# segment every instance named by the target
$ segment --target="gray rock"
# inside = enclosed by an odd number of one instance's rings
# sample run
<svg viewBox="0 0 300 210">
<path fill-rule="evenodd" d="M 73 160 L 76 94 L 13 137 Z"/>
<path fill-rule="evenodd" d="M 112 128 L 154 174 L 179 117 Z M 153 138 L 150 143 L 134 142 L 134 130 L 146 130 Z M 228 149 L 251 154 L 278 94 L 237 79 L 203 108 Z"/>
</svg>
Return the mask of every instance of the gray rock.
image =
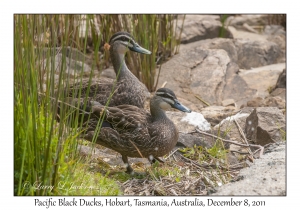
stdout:
<svg viewBox="0 0 300 210">
<path fill-rule="evenodd" d="M 113 68 L 107 68 L 109 69 L 105 69 L 101 72 L 101 76 L 108 78 L 115 79 L 116 79 L 116 75 Z"/>
<path fill-rule="evenodd" d="M 59 53 L 49 59 L 45 59 L 43 62 L 43 68 L 49 71 L 53 68 L 56 73 L 56 74 L 60 74 L 61 68 L 62 70 L 62 65 L 64 65 L 63 69 L 64 69 L 66 74 L 72 77 L 74 77 L 78 76 L 82 73 L 86 75 L 88 75 L 91 71 L 91 67 L 83 62 L 84 60 L 84 55 L 77 50 L 72 51 L 74 50 L 71 48 L 66 48 L 66 51 L 62 50 L 61 53 Z M 63 61 L 63 57 L 66 57 L 65 62 Z M 54 66 L 52 67 L 53 62 L 54 62 Z M 62 54 L 64 53 L 65 55 Z"/>
<path fill-rule="evenodd" d="M 236 39 L 241 39 L 255 41 L 267 41 L 269 37 L 268 35 L 264 34 L 259 34 L 247 31 L 242 30 L 238 30 L 234 27 L 232 26 L 228 26 L 228 28 L 233 35 L 233 38 Z"/>
<path fill-rule="evenodd" d="M 284 63 L 278 63 L 280 64 L 275 64 L 252 69 L 250 70 L 243 71 L 239 73 L 239 76 L 244 79 L 244 80 L 251 89 L 253 89 L 257 90 L 256 94 L 254 95 L 264 98 L 269 95 L 269 93 L 275 86 L 279 76 L 283 71 L 285 68 L 286 64 Z"/>
<path fill-rule="evenodd" d="M 264 29 L 264 33 L 268 35 L 273 35 L 271 36 L 277 35 L 281 35 L 286 36 L 286 32 L 283 26 L 279 25 L 266 25 Z"/>
<path fill-rule="evenodd" d="M 199 146 L 206 147 L 204 148 L 209 148 L 213 147 L 218 139 L 207 135 L 196 132 L 192 132 L 193 133 L 181 133 L 180 132 L 178 141 L 176 145 L 178 147 L 189 147 L 191 148 L 195 146 L 193 145 Z M 217 136 L 219 136 L 224 139 L 229 140 L 229 136 L 222 132 L 221 133 L 217 131 L 209 130 L 211 131 L 206 131 L 206 133 L 211 134 Z M 224 143 L 225 150 L 226 149 L 228 149 L 230 145 L 228 143 Z"/>
<path fill-rule="evenodd" d="M 263 145 L 269 144 L 267 143 L 281 142 L 285 140 L 286 124 L 285 118 L 281 111 L 276 107 L 258 107 L 253 110 L 251 114 L 247 117 L 246 122 L 245 129 L 246 137 L 252 141 L 256 144 Z"/>
<path fill-rule="evenodd" d="M 234 15 L 236 16 L 231 16 L 226 19 L 225 24 L 227 26 L 233 26 L 238 29 L 244 29 L 244 25 L 245 23 L 250 26 L 256 26 L 267 25 L 268 21 L 268 15 Z"/>
<path fill-rule="evenodd" d="M 249 87 L 246 82 L 241 76 L 237 74 L 239 70 L 239 68 L 237 64 L 233 62 L 230 62 L 227 67 L 227 70 L 225 80 L 226 84 L 223 91 L 222 96 L 222 98 L 230 98 L 234 99 L 236 103 L 236 107 L 239 107 L 255 96 L 257 92 L 257 90 Z"/>
<path fill-rule="evenodd" d="M 269 96 L 266 98 L 265 98 L 264 102 L 266 107 L 278 107 L 280 109 L 285 109 L 286 107 L 286 101 L 280 97 L 278 96 L 273 97 Z"/>
<path fill-rule="evenodd" d="M 202 40 L 197 42 L 191 43 L 187 45 L 181 45 L 180 49 L 182 50 L 186 50 L 195 48 L 208 49 L 222 49 L 226 51 L 231 61 L 237 63 L 238 59 L 238 56 L 236 47 L 233 39 L 223 38 L 213 38 L 215 39 L 210 39 Z"/>
<path fill-rule="evenodd" d="M 211 195 L 221 195 L 232 196 L 239 195 L 246 196 L 257 195 L 268 196 L 272 195 L 279 196 L 286 196 L 286 158 L 285 160 L 286 152 L 285 154 L 286 147 L 285 145 L 281 145 L 275 147 L 268 153 L 262 156 L 260 159 L 256 159 L 253 164 L 251 164 L 249 168 L 245 168 L 241 170 L 238 177 L 239 181 L 232 182 L 217 188 L 217 192 Z"/>
<path fill-rule="evenodd" d="M 241 109 L 237 114 L 228 116 L 228 117 L 224 119 L 217 125 L 215 125 L 213 129 L 219 131 L 226 133 L 229 137 L 230 135 L 230 139 L 235 141 L 244 143 L 244 141 L 242 135 L 241 135 L 237 126 L 234 121 L 235 119 L 243 130 L 244 130 L 246 122 L 247 117 L 249 116 L 253 109 L 254 108 L 250 108 L 246 107 L 246 108 Z"/>
<path fill-rule="evenodd" d="M 276 84 L 275 88 L 286 88 L 286 69 L 284 69 L 279 76 L 277 81 Z"/>
<path fill-rule="evenodd" d="M 35 48 L 35 51 L 40 54 L 41 53 L 40 51 L 42 50 L 42 57 L 38 59 L 45 60 L 48 56 L 49 55 L 56 55 L 60 53 L 65 55 L 67 57 L 77 61 L 86 62 L 84 61 L 89 62 L 90 58 L 86 55 L 82 53 L 82 52 L 75 48 L 69 47 L 58 47 L 54 48 L 42 48 L 44 49 Z"/>
<path fill-rule="evenodd" d="M 179 137 L 178 141 L 176 145 L 178 147 L 190 147 L 190 148 L 194 147 L 194 145 L 198 146 L 202 146 L 208 148 L 212 147 L 215 141 L 209 141 L 211 138 L 208 140 L 206 139 L 208 138 L 203 138 L 198 136 L 186 133 L 179 133 Z"/>
<path fill-rule="evenodd" d="M 254 33 L 258 34 L 257 33 L 259 32 L 252 27 L 253 26 L 248 25 L 248 23 L 243 23 L 243 28 L 248 31 Z"/>
<path fill-rule="evenodd" d="M 191 79 L 190 88 L 192 92 L 197 93 L 206 101 L 211 104 L 220 104 L 222 100 L 221 99 L 222 91 L 225 85 L 225 77 L 228 63 L 230 62 L 230 59 L 225 51 L 221 49 L 217 50 L 209 50 L 206 58 L 198 65 L 192 69 L 190 79 Z"/>
<path fill-rule="evenodd" d="M 249 100 L 253 98 L 257 91 L 255 89 L 249 88 L 245 80 L 238 75 L 239 68 L 237 64 L 230 61 L 231 59 L 228 55 L 228 53 L 222 49 L 203 49 L 203 45 L 210 43 L 205 40 L 189 44 L 182 49 L 181 53 L 176 55 L 169 61 L 163 64 L 161 70 L 158 86 L 160 86 L 165 82 L 167 82 L 166 86 L 174 91 L 179 98 L 185 99 L 193 103 L 198 109 L 207 106 L 203 101 L 204 101 L 211 105 L 221 105 L 221 102 L 225 99 L 231 98 L 235 100 L 238 107 L 245 103 Z M 233 42 L 232 42 L 227 39 L 216 39 L 217 43 L 223 41 L 224 47 L 228 46 L 234 50 Z"/>
<path fill-rule="evenodd" d="M 271 92 L 270 96 L 278 96 L 285 100 L 286 100 L 286 88 L 277 88 Z"/>
<path fill-rule="evenodd" d="M 217 125 L 219 123 L 224 119 L 237 113 L 238 111 L 234 108 L 236 107 L 228 106 L 230 107 L 216 106 L 210 106 L 202 109 L 201 112 L 204 116 L 211 124 L 213 126 Z"/>
<path fill-rule="evenodd" d="M 226 99 L 222 101 L 221 104 L 222 106 L 226 107 L 227 106 L 231 106 L 236 107 L 236 105 L 234 99 Z"/>
<path fill-rule="evenodd" d="M 242 105 L 241 107 L 278 107 L 280 109 L 285 109 L 286 107 L 286 101 L 279 96 L 272 96 L 270 95 L 264 99 L 260 97 L 256 97 L 251 100 L 248 101 L 246 105 Z"/>
<path fill-rule="evenodd" d="M 181 45 L 181 52 L 162 65 L 158 86 L 160 86 L 167 81 L 166 87 L 175 91 L 177 96 L 193 103 L 197 110 L 208 105 L 221 105 L 221 102 L 225 99 L 231 98 L 235 100 L 237 107 L 245 104 L 254 97 L 258 96 L 264 98 L 269 95 L 269 92 L 275 85 L 279 75 L 285 67 L 285 63 L 260 67 L 255 69 L 244 71 L 242 69 L 247 66 L 258 66 L 268 64 L 273 62 L 277 62 L 277 57 L 281 52 L 277 45 L 272 42 L 266 41 L 255 42 L 250 40 L 236 40 L 216 38 L 191 43 L 186 45 Z M 249 55 L 250 52 L 255 54 Z"/>
<path fill-rule="evenodd" d="M 221 30 L 224 30 L 224 37 L 228 38 L 232 38 L 232 35 L 229 30 L 225 27 L 222 28 L 222 25 L 220 21 L 220 17 L 217 15 L 186 15 L 185 18 L 182 32 L 181 37 L 181 43 L 185 44 L 201 40 L 219 37 L 221 33 Z M 177 26 L 177 32 L 181 31 L 182 21 L 182 17 L 178 19 Z"/>
<path fill-rule="evenodd" d="M 124 162 L 123 162 L 120 154 L 108 148 L 100 147 L 102 148 L 95 147 L 93 148 L 89 146 L 79 145 L 78 148 L 79 153 L 81 156 L 88 157 L 90 154 L 91 156 L 91 160 L 98 160 L 106 162 L 108 164 L 113 167 L 116 166 L 123 166 L 125 169 L 125 165 Z M 142 163 L 149 166 L 150 164 L 147 158 L 129 158 L 129 162 L 132 163 Z"/>
<path fill-rule="evenodd" d="M 285 57 L 285 54 L 278 45 L 273 42 L 267 41 L 256 41 L 237 39 L 238 40 L 234 40 L 236 48 L 237 48 L 238 60 L 237 64 L 238 64 L 240 68 L 245 69 L 249 69 L 262 66 L 283 62 Z"/>
<path fill-rule="evenodd" d="M 249 107 L 263 107 L 265 106 L 264 99 L 260 97 L 256 97 L 252 99 L 253 100 L 248 101 L 246 106 Z"/>
</svg>

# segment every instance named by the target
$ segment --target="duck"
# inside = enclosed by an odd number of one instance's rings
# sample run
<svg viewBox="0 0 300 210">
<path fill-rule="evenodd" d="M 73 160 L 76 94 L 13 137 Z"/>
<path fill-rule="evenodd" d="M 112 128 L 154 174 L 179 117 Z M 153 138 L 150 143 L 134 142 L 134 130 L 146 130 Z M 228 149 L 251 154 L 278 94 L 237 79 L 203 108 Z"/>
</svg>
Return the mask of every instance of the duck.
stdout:
<svg viewBox="0 0 300 210">
<path fill-rule="evenodd" d="M 125 31 L 121 31 L 114 34 L 110 39 L 109 43 L 109 47 L 110 55 L 114 71 L 117 77 L 116 83 L 110 79 L 99 78 L 101 80 L 91 80 L 93 81 L 85 80 L 74 84 L 70 86 L 68 93 L 66 93 L 67 96 L 73 98 L 87 98 L 90 100 L 95 101 L 103 105 L 116 106 L 125 104 L 132 105 L 138 107 L 143 108 L 146 100 L 150 98 L 150 93 L 146 87 L 128 68 L 125 62 L 125 55 L 129 50 L 135 52 L 143 54 L 150 54 L 152 52 L 142 47 L 136 42 L 131 34 Z"/>
<path fill-rule="evenodd" d="M 123 162 L 126 166 L 126 172 L 132 174 L 134 172 L 128 161 L 128 157 L 148 158 L 151 164 L 157 160 L 161 161 L 160 157 L 162 157 L 170 152 L 176 144 L 179 136 L 178 131 L 175 125 L 167 116 L 165 111 L 173 108 L 190 114 L 191 110 L 180 103 L 173 91 L 167 88 L 161 88 L 156 91 L 154 95 L 150 100 L 150 114 L 146 109 L 131 105 L 121 105 L 113 107 L 109 107 L 101 105 L 94 105 L 92 108 L 92 114 L 90 120 L 86 124 L 86 130 L 83 136 L 84 139 L 111 149 L 121 154 Z"/>
</svg>

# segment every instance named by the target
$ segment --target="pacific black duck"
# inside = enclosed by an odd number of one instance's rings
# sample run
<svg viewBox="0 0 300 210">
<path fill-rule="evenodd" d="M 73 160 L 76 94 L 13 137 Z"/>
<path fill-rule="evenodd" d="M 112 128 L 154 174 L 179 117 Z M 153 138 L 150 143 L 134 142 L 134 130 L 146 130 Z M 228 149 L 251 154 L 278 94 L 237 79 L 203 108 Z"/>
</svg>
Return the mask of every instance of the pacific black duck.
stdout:
<svg viewBox="0 0 300 210">
<path fill-rule="evenodd" d="M 122 156 L 122 160 L 127 166 L 127 172 L 130 173 L 134 171 L 128 163 L 128 157 L 146 157 L 151 163 L 155 159 L 159 160 L 159 157 L 164 156 L 172 150 L 176 144 L 178 139 L 178 130 L 174 124 L 166 115 L 165 110 L 172 107 L 184 112 L 191 112 L 191 110 L 181 104 L 177 99 L 173 91 L 166 88 L 159 88 L 150 101 L 150 113 L 141 108 L 130 105 L 120 105 L 115 107 L 95 106 L 92 107 L 93 111 L 91 118 L 87 123 L 87 130 L 84 136 L 86 140 L 92 141 L 95 133 L 96 142 L 96 143 L 119 152 Z M 99 120 L 103 119 L 100 131 L 96 134 L 96 128 Z"/>
<path fill-rule="evenodd" d="M 110 48 L 110 53 L 111 59 L 115 73 L 117 76 L 117 82 L 114 91 L 114 82 L 108 79 L 92 80 L 90 85 L 90 89 L 88 95 L 89 100 L 96 101 L 105 106 L 113 90 L 114 93 L 110 99 L 109 106 L 114 106 L 126 104 L 133 105 L 138 107 L 143 108 L 145 100 L 151 96 L 145 85 L 138 80 L 130 71 L 126 65 L 125 60 L 125 53 L 129 50 L 140 53 L 145 54 L 151 54 L 151 52 L 141 47 L 134 39 L 130 33 L 124 32 L 116 32 L 111 38 L 109 42 Z M 76 83 L 71 86 L 67 95 L 73 98 L 85 98 L 88 91 L 89 83 L 90 81 L 86 80 L 80 83 Z"/>
</svg>

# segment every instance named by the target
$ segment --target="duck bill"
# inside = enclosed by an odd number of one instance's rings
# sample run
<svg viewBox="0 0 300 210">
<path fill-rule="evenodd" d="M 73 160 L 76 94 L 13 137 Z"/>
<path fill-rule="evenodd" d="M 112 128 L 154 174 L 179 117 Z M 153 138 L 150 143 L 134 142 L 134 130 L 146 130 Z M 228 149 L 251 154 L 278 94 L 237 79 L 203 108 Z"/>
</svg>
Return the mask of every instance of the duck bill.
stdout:
<svg viewBox="0 0 300 210">
<path fill-rule="evenodd" d="M 176 99 L 174 104 L 172 104 L 172 107 L 179 110 L 183 112 L 186 112 L 191 113 L 192 111 L 190 109 L 183 105 L 177 100 Z"/>
<path fill-rule="evenodd" d="M 137 44 L 135 43 L 131 49 L 130 47 L 130 50 L 138 53 L 145 54 L 151 54 L 151 51 L 148 50 L 143 48 Z"/>
</svg>

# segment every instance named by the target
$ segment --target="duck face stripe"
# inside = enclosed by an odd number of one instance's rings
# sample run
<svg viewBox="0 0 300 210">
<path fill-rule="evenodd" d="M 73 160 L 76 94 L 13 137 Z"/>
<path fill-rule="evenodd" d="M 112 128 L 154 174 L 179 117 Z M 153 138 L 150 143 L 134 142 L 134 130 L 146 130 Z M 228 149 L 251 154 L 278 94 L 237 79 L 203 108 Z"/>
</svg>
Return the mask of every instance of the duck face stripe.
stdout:
<svg viewBox="0 0 300 210">
<path fill-rule="evenodd" d="M 129 43 L 135 43 L 135 41 L 133 40 L 134 39 L 126 35 L 122 34 L 121 35 L 117 35 L 117 36 L 112 38 L 110 41 L 110 43 L 112 43 L 118 40 L 125 42 L 127 41 Z"/>
<path fill-rule="evenodd" d="M 169 93 L 165 92 L 156 92 L 156 95 L 166 98 L 174 99 L 174 96 Z"/>
</svg>

